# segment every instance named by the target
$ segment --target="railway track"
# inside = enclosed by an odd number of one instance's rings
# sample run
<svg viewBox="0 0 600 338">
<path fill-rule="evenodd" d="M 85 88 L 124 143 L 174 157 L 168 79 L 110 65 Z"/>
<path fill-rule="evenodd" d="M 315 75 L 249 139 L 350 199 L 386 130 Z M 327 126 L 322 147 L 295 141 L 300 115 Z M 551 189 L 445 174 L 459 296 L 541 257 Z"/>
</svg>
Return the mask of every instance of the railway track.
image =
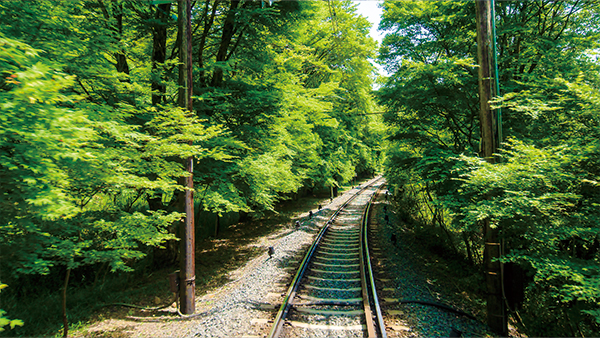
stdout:
<svg viewBox="0 0 600 338">
<path fill-rule="evenodd" d="M 376 192 L 384 183 L 384 179 L 378 178 L 356 192 L 354 196 L 335 212 L 318 234 L 303 259 L 290 285 L 278 312 L 268 337 L 322 337 L 339 336 L 352 337 L 387 337 L 383 323 L 371 268 L 367 237 L 367 227 L 370 202 Z"/>
</svg>

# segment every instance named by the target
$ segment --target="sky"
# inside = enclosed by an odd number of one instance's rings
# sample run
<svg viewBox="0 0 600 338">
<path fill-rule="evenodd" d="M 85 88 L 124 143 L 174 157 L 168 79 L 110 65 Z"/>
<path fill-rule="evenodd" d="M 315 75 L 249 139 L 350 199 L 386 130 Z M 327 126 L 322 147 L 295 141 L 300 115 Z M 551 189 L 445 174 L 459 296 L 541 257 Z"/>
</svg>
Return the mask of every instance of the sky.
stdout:
<svg viewBox="0 0 600 338">
<path fill-rule="evenodd" d="M 380 43 L 383 37 L 381 33 L 377 31 L 377 29 L 382 13 L 382 9 L 377 6 L 383 1 L 373 0 L 363 0 L 361 1 L 352 1 L 358 5 L 358 13 L 366 17 L 372 25 L 370 32 L 370 36 L 376 40 Z"/>
<path fill-rule="evenodd" d="M 381 43 L 383 36 L 377 29 L 380 21 L 383 10 L 378 6 L 382 1 L 378 0 L 364 0 L 360 1 L 354 0 L 352 1 L 357 4 L 357 13 L 366 17 L 372 25 L 369 35 L 373 38 L 379 43 Z M 388 76 L 387 72 L 383 68 L 382 66 L 374 63 L 380 75 Z"/>
</svg>

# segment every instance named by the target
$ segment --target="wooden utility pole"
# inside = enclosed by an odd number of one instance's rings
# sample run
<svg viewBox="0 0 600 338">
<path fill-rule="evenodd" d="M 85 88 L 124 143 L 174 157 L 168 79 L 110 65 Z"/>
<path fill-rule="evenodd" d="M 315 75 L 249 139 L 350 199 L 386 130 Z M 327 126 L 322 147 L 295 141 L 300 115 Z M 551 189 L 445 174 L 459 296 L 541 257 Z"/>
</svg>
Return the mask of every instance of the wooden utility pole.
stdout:
<svg viewBox="0 0 600 338">
<path fill-rule="evenodd" d="M 494 68 L 492 63 L 493 59 L 491 11 L 491 0 L 476 0 L 477 30 L 477 47 L 479 67 L 479 80 L 480 114 L 481 140 L 480 151 L 482 156 L 490 163 L 494 163 L 493 153 L 497 150 L 494 133 L 495 126 L 494 119 L 494 115 L 489 102 L 493 98 L 494 78 Z"/>
<path fill-rule="evenodd" d="M 477 32 L 477 46 L 479 66 L 480 125 L 481 129 L 481 154 L 490 164 L 495 162 L 493 155 L 497 149 L 496 133 L 497 129 L 496 119 L 490 105 L 490 101 L 494 95 L 495 81 L 497 76 L 494 64 L 493 28 L 492 24 L 494 0 L 476 0 Z M 501 255 L 501 248 L 499 240 L 499 229 L 492 226 L 487 218 L 484 222 L 484 269 L 486 278 L 487 294 L 487 309 L 488 325 L 495 331 L 503 336 L 508 334 L 506 310 L 502 290 L 502 273 L 501 264 L 498 260 Z"/>
<path fill-rule="evenodd" d="M 180 311 L 184 314 L 193 314 L 195 311 L 195 241 L 194 218 L 193 189 L 193 157 L 187 157 L 184 162 L 185 167 L 189 175 L 183 179 L 186 188 L 185 193 L 184 208 L 186 216 L 181 232 L 180 269 L 180 284 L 179 288 L 180 296 Z M 180 38 L 179 61 L 179 105 L 190 111 L 193 111 L 192 100 L 192 67 L 191 22 L 191 0 L 178 0 L 178 22 Z"/>
</svg>

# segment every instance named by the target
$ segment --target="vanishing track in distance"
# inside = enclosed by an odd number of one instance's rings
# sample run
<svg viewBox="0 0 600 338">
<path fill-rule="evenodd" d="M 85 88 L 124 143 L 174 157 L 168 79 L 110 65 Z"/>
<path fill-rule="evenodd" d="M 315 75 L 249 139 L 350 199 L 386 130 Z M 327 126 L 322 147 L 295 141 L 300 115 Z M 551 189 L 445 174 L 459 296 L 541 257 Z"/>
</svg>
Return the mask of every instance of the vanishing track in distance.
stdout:
<svg viewBox="0 0 600 338">
<path fill-rule="evenodd" d="M 321 229 L 303 259 L 290 285 L 277 314 L 269 337 L 327 337 L 334 331 L 344 331 L 338 333 L 347 337 L 386 337 L 385 327 L 383 321 L 371 268 L 367 237 L 368 216 L 371 199 L 385 182 L 379 177 L 362 187 L 357 187 L 355 195 L 337 210 Z"/>
</svg>

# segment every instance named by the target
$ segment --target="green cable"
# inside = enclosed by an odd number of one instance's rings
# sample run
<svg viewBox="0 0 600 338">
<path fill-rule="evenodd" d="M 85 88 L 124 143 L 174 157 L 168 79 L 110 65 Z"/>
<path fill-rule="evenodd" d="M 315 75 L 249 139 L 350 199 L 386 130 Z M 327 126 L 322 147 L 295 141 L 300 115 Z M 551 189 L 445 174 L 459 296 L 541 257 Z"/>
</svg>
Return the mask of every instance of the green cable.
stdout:
<svg viewBox="0 0 600 338">
<path fill-rule="evenodd" d="M 495 0 L 491 0 L 492 24 L 493 48 L 493 54 L 495 77 L 496 96 L 499 97 L 500 95 L 499 74 L 497 60 L 498 55 L 497 50 L 496 32 L 495 13 Z M 498 146 L 499 147 L 502 141 L 502 114 L 500 106 L 497 110 L 497 124 Z M 504 301 L 504 306 L 508 306 L 505 293 L 504 277 L 504 273 L 503 264 L 501 264 L 500 280 L 501 280 L 502 297 Z M 502 309 L 504 326 L 507 322 L 506 313 L 506 308 Z M 501 243 L 504 243 L 504 239 L 502 235 Z M 503 254 L 502 250 L 500 254 Z"/>
<path fill-rule="evenodd" d="M 499 97 L 500 93 L 499 74 L 497 60 L 498 53 L 497 52 L 496 30 L 495 15 L 495 0 L 491 0 L 491 13 L 492 25 L 493 47 L 493 54 L 495 86 L 496 96 Z M 502 129 L 502 113 L 501 108 L 497 108 L 497 127 L 498 147 L 501 143 L 503 138 Z"/>
</svg>

